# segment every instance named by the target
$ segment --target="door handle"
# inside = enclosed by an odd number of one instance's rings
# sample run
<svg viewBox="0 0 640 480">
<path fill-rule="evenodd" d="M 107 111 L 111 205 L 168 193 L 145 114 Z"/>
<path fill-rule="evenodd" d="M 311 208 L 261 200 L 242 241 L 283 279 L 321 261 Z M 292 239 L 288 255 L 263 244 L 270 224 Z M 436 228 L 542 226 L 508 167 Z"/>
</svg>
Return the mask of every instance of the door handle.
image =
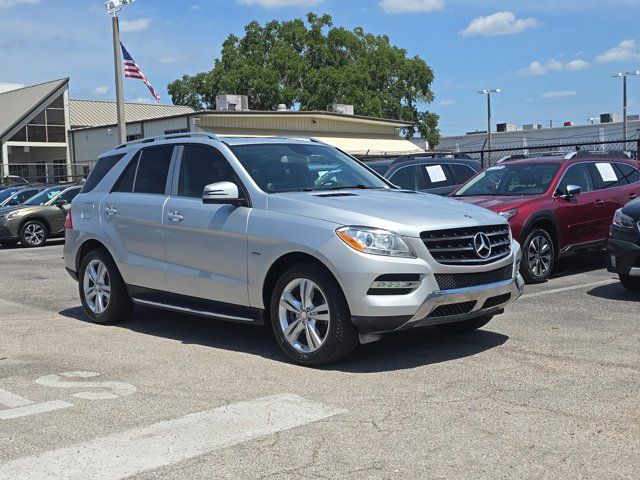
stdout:
<svg viewBox="0 0 640 480">
<path fill-rule="evenodd" d="M 171 211 L 168 213 L 168 217 L 170 221 L 175 222 L 177 223 L 182 221 L 184 218 L 184 216 L 177 211 Z"/>
<path fill-rule="evenodd" d="M 112 216 L 117 214 L 118 212 L 117 208 L 114 207 L 110 205 L 106 207 L 105 207 L 104 211 L 106 215 Z"/>
<path fill-rule="evenodd" d="M 605 203 L 605 201 L 601 200 L 596 200 L 594 203 L 594 204 L 596 207 L 600 207 L 604 205 Z"/>
</svg>

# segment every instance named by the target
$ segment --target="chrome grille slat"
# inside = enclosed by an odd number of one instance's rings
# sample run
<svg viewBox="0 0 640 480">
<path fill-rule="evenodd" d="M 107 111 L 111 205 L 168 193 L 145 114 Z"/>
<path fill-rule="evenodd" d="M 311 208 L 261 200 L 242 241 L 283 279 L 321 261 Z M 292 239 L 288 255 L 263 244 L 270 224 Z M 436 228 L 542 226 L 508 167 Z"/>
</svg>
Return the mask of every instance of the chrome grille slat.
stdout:
<svg viewBox="0 0 640 480">
<path fill-rule="evenodd" d="M 481 226 L 422 232 L 421 238 L 434 259 L 439 263 L 447 265 L 463 264 L 484 265 L 508 256 L 511 251 L 511 240 L 509 227 L 505 225 L 492 225 L 488 226 Z M 491 255 L 486 258 L 479 257 L 475 250 L 474 243 L 475 236 L 479 233 L 484 233 L 488 238 L 491 244 Z"/>
</svg>

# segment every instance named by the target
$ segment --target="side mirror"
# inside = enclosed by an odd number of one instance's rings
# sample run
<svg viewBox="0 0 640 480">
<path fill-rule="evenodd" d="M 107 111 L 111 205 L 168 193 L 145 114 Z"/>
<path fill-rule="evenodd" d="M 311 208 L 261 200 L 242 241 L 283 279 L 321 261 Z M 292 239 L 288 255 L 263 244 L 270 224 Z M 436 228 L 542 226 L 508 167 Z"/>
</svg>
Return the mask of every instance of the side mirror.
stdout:
<svg viewBox="0 0 640 480">
<path fill-rule="evenodd" d="M 231 182 L 225 181 L 211 184 L 205 186 L 202 199 L 204 204 L 229 204 L 238 206 L 242 206 L 246 205 L 246 200 L 240 196 L 239 189 L 237 185 Z"/>
<path fill-rule="evenodd" d="M 59 199 L 54 202 L 54 206 L 61 207 L 62 207 L 68 204 L 67 200 L 63 199 Z"/>
<path fill-rule="evenodd" d="M 570 184 L 568 186 L 567 184 L 565 196 L 566 198 L 570 198 L 578 195 L 581 194 L 581 187 L 576 185 Z"/>
</svg>

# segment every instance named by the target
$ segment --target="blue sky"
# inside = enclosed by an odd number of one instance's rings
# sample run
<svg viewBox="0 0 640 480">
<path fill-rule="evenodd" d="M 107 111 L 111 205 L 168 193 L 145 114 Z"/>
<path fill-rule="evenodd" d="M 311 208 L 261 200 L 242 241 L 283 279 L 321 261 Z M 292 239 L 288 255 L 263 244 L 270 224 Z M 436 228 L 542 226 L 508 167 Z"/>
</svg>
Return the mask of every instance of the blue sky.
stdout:
<svg viewBox="0 0 640 480">
<path fill-rule="evenodd" d="M 475 92 L 486 87 L 503 89 L 493 100 L 494 122 L 557 124 L 569 120 L 579 124 L 601 113 L 621 110 L 621 81 L 610 77 L 616 71 L 640 69 L 640 34 L 637 29 L 640 0 L 509 0 L 174 0 L 138 0 L 121 13 L 123 42 L 166 102 L 171 102 L 165 87 L 173 79 L 210 68 L 229 32 L 241 35 L 243 26 L 251 20 L 287 19 L 304 16 L 307 11 L 332 14 L 335 24 L 350 28 L 362 25 L 367 31 L 389 35 L 393 43 L 426 60 L 437 76 L 433 88 L 437 99 L 427 108 L 440 114 L 442 134 L 457 134 L 486 127 L 485 100 Z M 101 0 L 0 0 L 0 81 L 29 84 L 66 76 L 71 77 L 71 95 L 75 98 L 114 99 L 110 22 Z M 128 78 L 125 83 L 127 101 L 152 101 L 143 83 Z M 629 79 L 630 113 L 640 113 L 640 77 Z"/>
</svg>

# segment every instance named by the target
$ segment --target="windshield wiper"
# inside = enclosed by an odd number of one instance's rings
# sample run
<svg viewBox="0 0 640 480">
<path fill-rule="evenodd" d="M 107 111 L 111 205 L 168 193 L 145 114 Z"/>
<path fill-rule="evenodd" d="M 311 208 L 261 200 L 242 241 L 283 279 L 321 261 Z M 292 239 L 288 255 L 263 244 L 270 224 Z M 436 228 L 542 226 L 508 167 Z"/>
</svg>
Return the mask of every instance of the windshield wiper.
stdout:
<svg viewBox="0 0 640 480">
<path fill-rule="evenodd" d="M 361 184 L 356 184 L 358 185 L 350 186 L 337 186 L 331 187 L 327 190 L 332 190 L 351 189 L 376 189 L 376 187 L 371 187 Z"/>
</svg>

